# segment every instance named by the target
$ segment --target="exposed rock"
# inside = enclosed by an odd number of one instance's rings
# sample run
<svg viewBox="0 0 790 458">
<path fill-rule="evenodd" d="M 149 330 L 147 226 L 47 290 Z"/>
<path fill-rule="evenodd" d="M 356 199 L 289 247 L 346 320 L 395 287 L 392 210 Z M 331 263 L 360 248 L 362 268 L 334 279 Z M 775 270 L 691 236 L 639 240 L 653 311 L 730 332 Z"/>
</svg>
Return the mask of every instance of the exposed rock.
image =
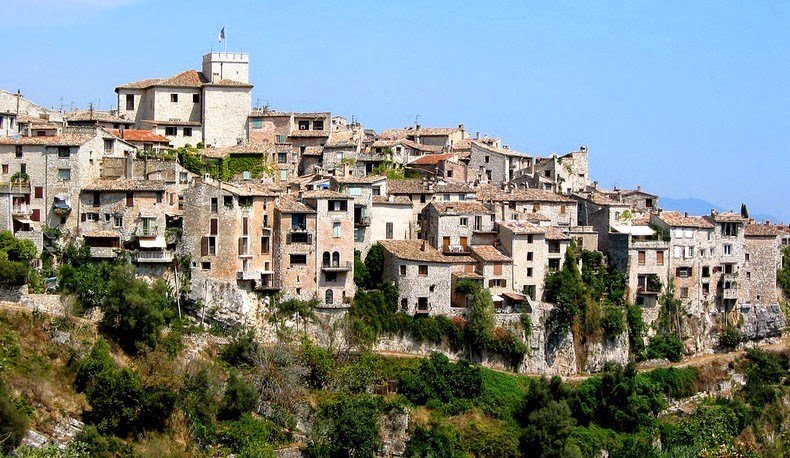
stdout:
<svg viewBox="0 0 790 458">
<path fill-rule="evenodd" d="M 397 456 L 401 456 L 405 453 L 406 445 L 409 438 L 408 427 L 410 419 L 410 411 L 405 407 L 400 409 L 394 409 L 388 413 L 382 416 L 380 435 L 382 446 L 379 456 L 387 458 Z"/>
<path fill-rule="evenodd" d="M 29 430 L 25 436 L 22 441 L 22 446 L 27 446 L 37 448 L 44 446 L 48 442 L 48 438 L 42 434 L 34 430 Z"/>
<path fill-rule="evenodd" d="M 741 330 L 749 340 L 758 340 L 773 337 L 777 337 L 781 335 L 782 329 L 787 325 L 787 320 L 783 313 L 779 304 L 757 305 L 745 304 L 741 304 L 739 309 L 742 319 Z"/>
</svg>

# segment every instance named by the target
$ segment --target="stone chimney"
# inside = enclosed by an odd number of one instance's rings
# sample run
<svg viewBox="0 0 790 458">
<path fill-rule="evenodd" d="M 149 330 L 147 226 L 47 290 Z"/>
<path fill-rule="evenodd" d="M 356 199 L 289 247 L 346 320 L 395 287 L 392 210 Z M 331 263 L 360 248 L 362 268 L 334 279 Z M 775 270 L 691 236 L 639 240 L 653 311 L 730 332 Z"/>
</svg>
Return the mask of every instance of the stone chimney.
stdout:
<svg viewBox="0 0 790 458">
<path fill-rule="evenodd" d="M 684 217 L 688 217 L 688 215 L 689 217 L 688 212 L 684 212 Z"/>
<path fill-rule="evenodd" d="M 464 124 L 462 123 L 458 125 L 458 129 L 462 130 L 466 130 L 464 128 Z"/>
<path fill-rule="evenodd" d="M 637 191 L 641 191 L 641 185 L 637 185 L 636 189 Z"/>
<path fill-rule="evenodd" d="M 477 131 L 475 137 L 478 141 L 480 138 L 480 133 L 481 132 Z"/>
</svg>

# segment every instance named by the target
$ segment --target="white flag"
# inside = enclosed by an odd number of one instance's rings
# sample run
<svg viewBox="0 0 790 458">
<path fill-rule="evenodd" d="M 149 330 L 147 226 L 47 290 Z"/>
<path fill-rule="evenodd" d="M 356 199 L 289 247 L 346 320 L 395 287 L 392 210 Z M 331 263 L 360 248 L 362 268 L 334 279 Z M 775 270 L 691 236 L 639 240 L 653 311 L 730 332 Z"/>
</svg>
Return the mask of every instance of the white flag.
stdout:
<svg viewBox="0 0 790 458">
<path fill-rule="evenodd" d="M 219 33 L 218 36 L 218 42 L 220 42 L 220 43 L 226 38 L 225 35 L 225 27 L 223 27 Z"/>
</svg>

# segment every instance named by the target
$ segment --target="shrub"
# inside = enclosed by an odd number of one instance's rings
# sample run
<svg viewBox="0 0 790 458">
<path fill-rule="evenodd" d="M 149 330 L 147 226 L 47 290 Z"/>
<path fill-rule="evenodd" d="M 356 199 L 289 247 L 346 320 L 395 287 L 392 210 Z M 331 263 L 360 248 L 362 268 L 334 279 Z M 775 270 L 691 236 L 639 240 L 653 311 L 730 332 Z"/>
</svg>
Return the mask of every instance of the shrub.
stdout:
<svg viewBox="0 0 790 458">
<path fill-rule="evenodd" d="M 461 445 L 460 434 L 457 428 L 451 425 L 434 422 L 429 429 L 420 425 L 415 429 L 406 445 L 406 449 L 404 455 L 408 458 L 437 458 L 441 457 L 456 458 L 461 458 L 466 456 Z"/>
<path fill-rule="evenodd" d="M 214 426 L 218 410 L 220 388 L 216 377 L 208 366 L 203 365 L 186 373 L 184 377 L 184 382 L 179 394 L 179 404 L 186 417 L 192 433 L 201 444 L 210 441 L 214 432 Z"/>
<path fill-rule="evenodd" d="M 227 423 L 220 436 L 223 443 L 231 448 L 236 456 L 243 457 L 274 457 L 273 445 L 288 440 L 289 436 L 283 432 L 278 427 L 268 420 L 258 418 L 246 412 L 236 421 Z"/>
<path fill-rule="evenodd" d="M 473 294 L 469 315 L 466 328 L 471 344 L 478 349 L 485 349 L 487 345 L 494 337 L 494 328 L 495 324 L 493 303 L 491 294 L 488 289 L 480 289 Z"/>
<path fill-rule="evenodd" d="M 74 442 L 81 444 L 84 449 L 91 457 L 110 458 L 117 456 L 130 456 L 132 451 L 131 448 L 118 437 L 111 435 L 103 435 L 92 425 L 85 425 L 83 429 L 74 437 Z"/>
<path fill-rule="evenodd" d="M 333 402 L 325 406 L 320 413 L 323 419 L 327 420 L 329 445 L 331 456 L 348 456 L 371 457 L 376 455 L 379 450 L 380 444 L 379 434 L 381 421 L 380 416 L 382 405 L 379 399 L 368 395 L 348 396 L 342 395 Z"/>
<path fill-rule="evenodd" d="M 229 342 L 224 346 L 220 352 L 220 358 L 230 365 L 236 367 L 252 367 L 255 363 L 255 355 L 258 353 L 259 345 L 252 330 L 238 334 Z"/>
<path fill-rule="evenodd" d="M 698 374 L 696 369 L 692 367 L 684 368 L 656 368 L 651 371 L 637 376 L 646 378 L 655 383 L 660 390 L 666 395 L 674 399 L 678 399 L 691 396 L 697 392 L 697 380 Z"/>
<path fill-rule="evenodd" d="M 627 322 L 629 333 L 629 343 L 631 351 L 633 354 L 637 355 L 637 360 L 644 356 L 644 343 L 643 338 L 645 331 L 645 327 L 642 314 L 642 309 L 636 305 L 627 305 Z"/>
<path fill-rule="evenodd" d="M 367 254 L 364 260 L 364 264 L 368 273 L 366 286 L 370 289 L 379 287 L 383 279 L 384 257 L 384 252 L 383 247 L 377 243 L 372 245 Z"/>
<path fill-rule="evenodd" d="M 724 328 L 721 333 L 719 337 L 719 344 L 720 348 L 727 350 L 733 350 L 737 348 L 745 339 L 745 335 L 741 332 L 735 327 L 730 325 Z"/>
<path fill-rule="evenodd" d="M 4 381 L 0 378 L 0 452 L 6 453 L 10 452 L 20 444 L 27 431 L 28 418 L 25 414 L 17 405 Z"/>
<path fill-rule="evenodd" d="M 89 355 L 80 362 L 77 370 L 74 384 L 77 391 L 83 392 L 88 389 L 101 373 L 114 370 L 116 366 L 114 361 L 110 355 L 110 348 L 107 342 L 103 339 L 99 338 L 92 347 Z"/>
<path fill-rule="evenodd" d="M 626 331 L 626 325 L 623 316 L 623 311 L 621 307 L 615 306 L 606 306 L 604 310 L 604 314 L 601 320 L 601 326 L 606 336 L 610 338 L 613 338 L 620 335 Z"/>
<path fill-rule="evenodd" d="M 522 437 L 522 452 L 524 456 L 561 457 L 565 455 L 566 443 L 576 423 L 566 402 L 550 401 L 543 407 L 529 414 L 527 427 Z"/>
<path fill-rule="evenodd" d="M 650 359 L 665 358 L 673 362 L 677 362 L 681 360 L 685 352 L 685 347 L 682 341 L 675 335 L 668 333 L 662 333 L 651 338 L 647 350 L 647 357 Z"/>
<path fill-rule="evenodd" d="M 242 414 L 253 411 L 257 407 L 258 401 L 258 394 L 254 387 L 234 372 L 232 372 L 227 384 L 219 412 L 219 417 L 223 419 L 237 420 Z"/>
<path fill-rule="evenodd" d="M 458 363 L 451 363 L 445 355 L 438 353 L 432 353 L 430 357 L 422 360 L 417 371 L 404 374 L 399 381 L 400 392 L 412 401 L 418 404 L 427 404 L 431 402 L 450 403 L 460 399 L 475 399 L 482 391 L 482 378 L 479 367 L 470 365 L 468 361 L 463 360 Z"/>
</svg>

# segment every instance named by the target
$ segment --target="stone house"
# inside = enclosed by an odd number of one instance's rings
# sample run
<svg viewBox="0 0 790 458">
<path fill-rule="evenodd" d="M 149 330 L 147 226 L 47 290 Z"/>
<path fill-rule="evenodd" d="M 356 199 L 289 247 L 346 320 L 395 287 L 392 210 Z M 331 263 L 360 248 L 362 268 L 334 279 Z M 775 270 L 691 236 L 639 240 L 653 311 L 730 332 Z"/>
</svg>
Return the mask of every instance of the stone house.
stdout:
<svg viewBox="0 0 790 458">
<path fill-rule="evenodd" d="M 556 186 L 556 191 L 563 194 L 569 194 L 575 192 L 582 192 L 586 190 L 590 183 L 589 175 L 588 156 L 587 148 L 583 146 L 577 151 L 571 152 L 561 156 L 554 154 L 550 157 L 546 158 L 540 158 L 535 161 L 534 172 L 537 176 L 552 180 Z"/>
<path fill-rule="evenodd" d="M 469 134 L 464 128 L 464 124 L 459 124 L 458 127 L 444 128 L 425 128 L 418 124 L 414 127 L 407 127 L 399 129 L 389 129 L 382 132 L 379 136 L 380 139 L 399 140 L 407 140 L 422 145 L 436 146 L 443 148 L 452 149 L 455 144 L 460 141 L 469 138 Z"/>
<path fill-rule="evenodd" d="M 321 169 L 326 173 L 332 173 L 338 175 L 355 175 L 355 163 L 361 151 L 362 145 L 363 133 L 361 129 L 356 127 L 345 130 L 338 130 L 332 131 L 329 138 L 322 151 Z M 364 177 L 365 172 L 357 174 Z"/>
<path fill-rule="evenodd" d="M 636 212 L 644 214 L 657 210 L 659 207 L 659 195 L 649 193 L 642 190 L 640 185 L 636 189 L 630 190 L 615 189 L 611 191 L 604 191 L 608 196 L 614 200 L 625 203 L 630 205 L 632 209 Z"/>
<path fill-rule="evenodd" d="M 712 257 L 713 271 L 720 273 L 716 286 L 716 295 L 718 299 L 718 303 L 724 311 L 734 310 L 737 303 L 745 301 L 748 291 L 748 286 L 750 282 L 747 278 L 745 266 L 746 255 L 745 236 L 745 227 L 748 221 L 738 213 L 711 211 L 710 215 L 703 217 L 714 225 L 714 230 L 712 234 Z"/>
<path fill-rule="evenodd" d="M 576 201 L 568 197 L 552 192 L 539 189 L 527 189 L 509 188 L 502 190 L 492 186 L 480 186 L 477 192 L 477 199 L 492 206 L 497 221 L 515 221 L 524 220 L 533 222 L 538 221 L 544 222 L 548 225 L 569 227 L 578 225 L 578 211 Z"/>
<path fill-rule="evenodd" d="M 493 211 L 478 201 L 462 201 L 456 202 L 432 201 L 423 212 L 423 220 L 425 229 L 423 238 L 429 241 L 433 247 L 439 249 L 444 255 L 463 254 L 468 254 L 470 245 L 493 243 L 496 232 L 494 226 Z"/>
<path fill-rule="evenodd" d="M 513 278 L 513 259 L 492 245 L 471 245 L 470 250 L 471 257 L 477 261 L 476 271 L 482 278 L 482 285 L 490 290 L 494 303 L 496 312 L 511 312 L 517 310 L 526 299 L 523 295 L 514 292 L 511 282 Z"/>
<path fill-rule="evenodd" d="M 84 186 L 80 193 L 77 209 L 79 215 L 78 232 L 91 248 L 91 256 L 98 258 L 114 258 L 118 250 L 131 250 L 132 260 L 137 263 L 170 263 L 173 259 L 173 253 L 168 251 L 165 236 L 166 223 L 165 182 L 158 180 L 115 178 L 99 178 Z"/>
<path fill-rule="evenodd" d="M 609 235 L 612 227 L 620 225 L 628 225 L 633 215 L 630 204 L 616 201 L 607 196 L 603 193 L 596 191 L 573 194 L 569 197 L 571 197 L 577 201 L 578 224 L 586 226 L 592 226 L 598 234 L 598 250 L 605 253 L 609 250 Z"/>
<path fill-rule="evenodd" d="M 768 224 L 753 224 L 747 224 L 744 232 L 745 250 L 745 264 L 748 292 L 744 300 L 751 304 L 771 304 L 778 303 L 781 298 L 781 293 L 777 287 L 777 271 L 782 268 L 780 246 L 779 231 L 776 226 Z"/>
<path fill-rule="evenodd" d="M 375 175 L 361 176 L 346 175 L 335 177 L 339 186 L 339 191 L 353 197 L 354 213 L 354 238 L 355 250 L 359 250 L 363 258 L 374 241 L 372 228 L 373 204 L 374 198 L 387 195 L 387 177 Z"/>
<path fill-rule="evenodd" d="M 627 276 L 627 301 L 645 307 L 655 307 L 659 297 L 667 280 L 671 276 L 670 241 L 664 239 L 662 235 L 646 225 L 623 226 L 609 235 L 610 240 L 609 257 L 610 263 Z"/>
<path fill-rule="evenodd" d="M 412 203 L 410 199 L 404 196 L 396 196 L 392 194 L 384 196 L 373 196 L 370 214 L 370 225 L 366 231 L 365 235 L 371 244 L 381 240 L 404 240 L 416 238 L 417 234 L 411 224 L 412 212 Z"/>
<path fill-rule="evenodd" d="M 148 130 L 124 129 L 108 129 L 107 131 L 114 136 L 132 145 L 138 150 L 146 152 L 158 152 L 169 147 L 170 141 L 168 138 L 154 133 Z"/>
<path fill-rule="evenodd" d="M 135 124 L 135 120 L 119 117 L 115 111 L 107 111 L 93 110 L 92 108 L 87 110 L 75 110 L 62 114 L 66 125 L 72 127 L 99 127 L 107 129 L 117 129 L 121 130 L 130 129 Z"/>
<path fill-rule="evenodd" d="M 444 255 L 424 241 L 418 240 L 380 240 L 384 253 L 384 267 L 383 278 L 394 283 L 399 292 L 398 303 L 399 311 L 412 315 L 451 315 L 451 259 Z"/>
<path fill-rule="evenodd" d="M 436 182 L 425 179 L 403 179 L 401 180 L 388 180 L 388 193 L 396 197 L 401 196 L 409 198 L 412 203 L 412 215 L 411 219 L 412 231 L 416 233 L 422 233 L 421 227 L 420 227 L 425 207 L 433 200 L 439 200 L 447 202 L 451 202 L 471 200 L 475 200 L 475 194 L 473 189 L 466 184 L 458 183 Z"/>
<path fill-rule="evenodd" d="M 20 93 L 13 93 L 0 89 L 0 137 L 16 135 L 24 132 L 24 127 L 34 121 L 49 123 L 59 125 L 63 120 L 62 114 L 56 111 L 48 109 L 25 98 Z"/>
<path fill-rule="evenodd" d="M 457 156 L 452 153 L 443 153 L 441 154 L 427 154 L 413 160 L 408 163 L 409 168 L 429 178 L 434 178 L 445 181 L 465 183 L 467 179 L 467 169 L 466 164 L 458 160 Z"/>
<path fill-rule="evenodd" d="M 281 290 L 281 280 L 275 267 L 276 234 L 274 234 L 275 204 L 278 192 L 267 184 L 252 182 L 227 183 L 210 180 L 206 181 L 200 180 L 184 191 L 182 253 L 192 256 L 192 283 L 190 293 L 193 298 L 203 300 L 209 306 L 223 306 L 220 298 L 212 298 L 213 291 L 230 288 L 263 294 L 270 294 Z"/>
<path fill-rule="evenodd" d="M 471 182 L 489 184 L 498 186 L 525 174 L 531 174 L 534 166 L 533 157 L 506 147 L 493 146 L 480 141 L 472 140 L 471 148 L 467 166 L 467 180 Z"/>
<path fill-rule="evenodd" d="M 66 128 L 63 134 L 55 136 L 11 137 L 0 137 L 0 181 L 6 183 L 0 190 L 5 199 L 0 199 L 5 205 L 0 204 L 0 227 L 14 231 L 39 231 L 45 226 L 58 227 L 75 236 L 78 223 L 78 212 L 72 212 L 73 206 L 78 203 L 80 190 L 87 184 L 100 177 L 102 160 L 106 156 L 125 156 L 134 152 L 133 146 L 111 135 L 103 129 L 89 128 Z M 13 185 L 8 184 L 17 179 Z"/>
<path fill-rule="evenodd" d="M 248 72 L 249 57 L 246 53 L 212 52 L 203 56 L 202 71 L 188 70 L 168 78 L 152 78 L 121 85 L 116 88 L 119 118 L 133 120 L 136 128 L 150 130 L 169 139 L 173 147 L 181 147 L 187 144 L 195 145 L 200 142 L 214 146 L 230 146 L 247 139 L 247 124 L 251 103 L 251 88 Z"/>
<path fill-rule="evenodd" d="M 498 238 L 502 251 L 512 259 L 512 277 L 509 282 L 513 290 L 524 294 L 532 300 L 542 300 L 545 277 L 549 273 L 559 270 L 562 266 L 566 251 L 572 239 L 558 228 L 539 226 L 523 221 L 511 221 L 509 222 L 499 222 L 497 226 L 499 231 Z"/>
</svg>

